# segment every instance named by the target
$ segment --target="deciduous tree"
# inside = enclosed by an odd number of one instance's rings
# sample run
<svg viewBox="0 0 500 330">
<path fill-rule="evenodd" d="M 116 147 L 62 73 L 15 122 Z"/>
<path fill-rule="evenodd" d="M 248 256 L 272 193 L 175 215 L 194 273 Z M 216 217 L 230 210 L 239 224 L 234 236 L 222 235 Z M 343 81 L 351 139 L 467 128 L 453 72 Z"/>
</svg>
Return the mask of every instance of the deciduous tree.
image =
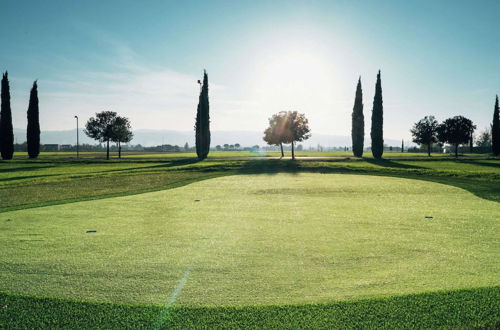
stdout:
<svg viewBox="0 0 500 330">
<path fill-rule="evenodd" d="M 115 118 L 112 128 L 112 141 L 117 143 L 118 145 L 119 158 L 121 158 L 121 143 L 127 143 L 131 141 L 133 137 L 133 135 L 130 122 L 128 118 L 119 116 Z"/>
<path fill-rule="evenodd" d="M 435 117 L 431 115 L 432 116 L 426 116 L 422 119 L 416 123 L 415 123 L 413 127 L 410 131 L 413 137 L 413 142 L 422 145 L 427 145 L 428 156 L 432 155 L 431 154 L 431 148 L 433 143 L 437 142 L 437 129 L 439 125 Z"/>
<path fill-rule="evenodd" d="M 286 117 L 287 112 L 283 111 L 273 115 L 269 120 L 269 126 L 265 130 L 263 139 L 267 144 L 272 145 L 280 146 L 281 152 L 281 157 L 284 157 L 283 147 L 285 131 Z"/>
<path fill-rule="evenodd" d="M 310 130 L 307 119 L 304 114 L 299 113 L 296 111 L 283 111 L 272 116 L 269 120 L 269 126 L 264 133 L 264 141 L 271 145 L 280 145 L 282 157 L 284 156 L 282 144 L 291 143 L 292 159 L 295 159 L 295 153 L 294 146 L 295 142 L 299 142 L 308 139 L 310 136 Z"/>
<path fill-rule="evenodd" d="M 306 140 L 311 136 L 308 121 L 304 114 L 299 113 L 296 111 L 288 111 L 286 116 L 287 120 L 287 129 L 286 131 L 290 133 L 285 136 L 285 143 L 291 143 L 292 160 L 296 159 L 295 158 L 295 153 L 294 146 L 295 142 L 298 142 Z"/>
<path fill-rule="evenodd" d="M 91 117 L 87 122 L 84 131 L 86 135 L 100 142 L 106 142 L 107 151 L 106 155 L 106 159 L 109 159 L 109 143 L 113 138 L 113 126 L 117 117 L 117 113 L 112 111 L 103 111 L 96 114 L 95 118 Z"/>
<path fill-rule="evenodd" d="M 455 157 L 458 157 L 458 146 L 461 144 L 466 144 L 470 139 L 471 135 L 476 127 L 471 120 L 462 116 L 455 116 L 455 117 L 446 119 L 445 121 L 438 126 L 437 131 L 438 140 L 443 143 L 448 143 L 455 146 Z"/>
</svg>

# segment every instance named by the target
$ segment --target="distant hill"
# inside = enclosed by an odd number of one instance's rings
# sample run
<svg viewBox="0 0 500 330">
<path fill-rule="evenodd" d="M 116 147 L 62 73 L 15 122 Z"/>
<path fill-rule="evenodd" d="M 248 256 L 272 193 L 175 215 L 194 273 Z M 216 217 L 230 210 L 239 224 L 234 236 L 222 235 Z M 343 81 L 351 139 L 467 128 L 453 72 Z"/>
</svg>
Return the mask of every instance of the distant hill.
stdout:
<svg viewBox="0 0 500 330">
<path fill-rule="evenodd" d="M 140 144 L 144 146 L 151 146 L 167 144 L 183 146 L 187 142 L 190 146 L 194 145 L 194 131 L 157 130 L 147 129 L 139 129 L 134 131 L 134 137 L 132 144 Z M 238 143 L 242 146 L 265 145 L 262 139 L 263 133 L 256 131 L 212 131 L 212 146 L 227 144 L 234 144 Z M 313 133 L 310 139 L 301 143 L 306 147 L 312 146 L 316 147 L 319 144 L 324 147 L 343 146 L 351 146 L 351 137 L 338 135 L 316 134 Z M 68 130 L 52 131 L 49 130 L 41 132 L 41 144 L 76 144 L 76 130 Z M 22 129 L 14 129 L 15 140 L 19 143 L 26 141 L 26 130 Z M 85 135 L 81 129 L 80 134 L 80 144 L 95 144 L 96 142 Z M 401 141 L 386 138 L 385 143 L 394 146 L 399 146 Z M 368 138 L 365 142 L 365 147 L 370 145 Z M 369 139 L 369 133 L 367 135 Z"/>
</svg>

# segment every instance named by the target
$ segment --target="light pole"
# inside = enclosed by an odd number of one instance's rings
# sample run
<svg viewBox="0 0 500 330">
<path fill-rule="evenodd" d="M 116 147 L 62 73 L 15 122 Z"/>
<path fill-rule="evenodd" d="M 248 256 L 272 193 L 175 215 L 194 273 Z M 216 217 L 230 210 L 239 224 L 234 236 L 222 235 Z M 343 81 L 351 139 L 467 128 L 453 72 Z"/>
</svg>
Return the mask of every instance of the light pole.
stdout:
<svg viewBox="0 0 500 330">
<path fill-rule="evenodd" d="M 77 143 L 76 148 L 77 154 L 77 158 L 79 158 L 79 129 L 78 120 L 78 116 L 75 115 L 74 118 L 76 118 L 76 129 Z"/>
</svg>

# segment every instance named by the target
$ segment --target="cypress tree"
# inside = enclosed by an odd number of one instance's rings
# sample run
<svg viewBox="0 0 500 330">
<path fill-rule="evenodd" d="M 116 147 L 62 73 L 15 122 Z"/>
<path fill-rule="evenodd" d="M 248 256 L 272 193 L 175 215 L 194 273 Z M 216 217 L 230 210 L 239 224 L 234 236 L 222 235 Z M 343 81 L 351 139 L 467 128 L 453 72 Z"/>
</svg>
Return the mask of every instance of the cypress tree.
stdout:
<svg viewBox="0 0 500 330">
<path fill-rule="evenodd" d="M 10 101 L 10 90 L 8 78 L 8 72 L 4 72 L 1 83 L 1 96 L 0 119 L 0 151 L 2 159 L 9 160 L 13 158 L 14 146 L 14 141 L 11 110 Z"/>
<path fill-rule="evenodd" d="M 352 147 L 353 153 L 355 157 L 362 157 L 363 153 L 364 143 L 364 118 L 363 111 L 362 90 L 361 81 L 359 77 L 357 86 L 354 105 L 352 115 Z"/>
<path fill-rule="evenodd" d="M 29 157 L 33 159 L 38 157 L 40 150 L 40 136 L 39 113 L 39 109 L 37 87 L 37 81 L 35 81 L 31 90 L 29 104 L 27 112 L 27 149 Z"/>
<path fill-rule="evenodd" d="M 381 159 L 383 152 L 383 146 L 384 142 L 383 137 L 383 102 L 382 95 L 381 76 L 380 69 L 377 75 L 376 89 L 373 103 L 371 133 L 371 139 L 372 141 L 371 146 L 373 157 L 376 159 Z"/>
<path fill-rule="evenodd" d="M 210 137 L 211 139 L 210 130 L 209 106 L 208 91 L 208 77 L 206 71 L 204 71 L 204 75 L 203 82 L 200 93 L 198 106 L 197 111 L 195 130 L 196 150 L 199 161 L 205 159 L 208 155 L 210 147 Z"/>
<path fill-rule="evenodd" d="M 500 155 L 500 116 L 499 103 L 498 96 L 497 94 L 494 110 L 493 120 L 492 127 L 492 135 L 491 133 L 492 141 L 492 151 L 495 156 Z"/>
</svg>

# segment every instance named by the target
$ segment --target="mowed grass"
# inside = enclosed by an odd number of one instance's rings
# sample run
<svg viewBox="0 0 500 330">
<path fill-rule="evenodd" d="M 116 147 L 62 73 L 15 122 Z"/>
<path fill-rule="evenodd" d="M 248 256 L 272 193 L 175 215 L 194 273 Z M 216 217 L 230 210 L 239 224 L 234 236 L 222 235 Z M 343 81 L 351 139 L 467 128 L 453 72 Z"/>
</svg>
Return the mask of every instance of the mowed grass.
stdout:
<svg viewBox="0 0 500 330">
<path fill-rule="evenodd" d="M 227 307 L 188 307 L 174 306 L 167 308 L 160 306 L 128 305 L 84 302 L 56 299 L 26 297 L 13 295 L 0 294 L 0 300 L 4 307 L 0 311 L 0 323 L 10 328 L 121 329 L 125 328 L 144 329 L 265 329 L 329 329 L 333 328 L 352 329 L 368 328 L 373 329 L 444 328 L 470 328 L 493 329 L 500 327 L 500 310 L 498 306 L 500 298 L 500 287 L 426 293 L 394 297 L 323 304 Z"/>
<path fill-rule="evenodd" d="M 235 174 L 288 172 L 293 173 L 305 172 L 370 174 L 414 178 L 439 182 L 463 188 L 483 198 L 500 201 L 500 159 L 480 159 L 470 158 L 457 160 L 447 159 L 416 159 L 408 158 L 385 160 L 339 158 L 328 160 L 303 160 L 299 161 L 260 159 L 215 159 L 198 162 L 193 158 L 157 158 L 150 154 L 151 158 L 114 160 L 108 161 L 93 159 L 70 160 L 65 158 L 43 159 L 34 161 L 18 160 L 7 162 L 0 161 L 0 212 L 15 209 L 122 195 L 140 193 L 162 189 L 166 189 L 211 177 Z"/>
<path fill-rule="evenodd" d="M 0 269 L 0 291 L 28 295 L 118 303 L 162 305 L 166 302 L 181 279 L 189 273 L 189 278 L 175 304 L 182 306 L 229 306 L 320 303 L 443 290 L 498 286 L 500 238 L 500 204 L 477 197 L 462 189 L 424 181 L 375 176 L 298 173 L 227 176 L 199 182 L 173 189 L 136 195 L 8 212 L 0 214 L 0 239 L 3 256 Z"/>
</svg>

